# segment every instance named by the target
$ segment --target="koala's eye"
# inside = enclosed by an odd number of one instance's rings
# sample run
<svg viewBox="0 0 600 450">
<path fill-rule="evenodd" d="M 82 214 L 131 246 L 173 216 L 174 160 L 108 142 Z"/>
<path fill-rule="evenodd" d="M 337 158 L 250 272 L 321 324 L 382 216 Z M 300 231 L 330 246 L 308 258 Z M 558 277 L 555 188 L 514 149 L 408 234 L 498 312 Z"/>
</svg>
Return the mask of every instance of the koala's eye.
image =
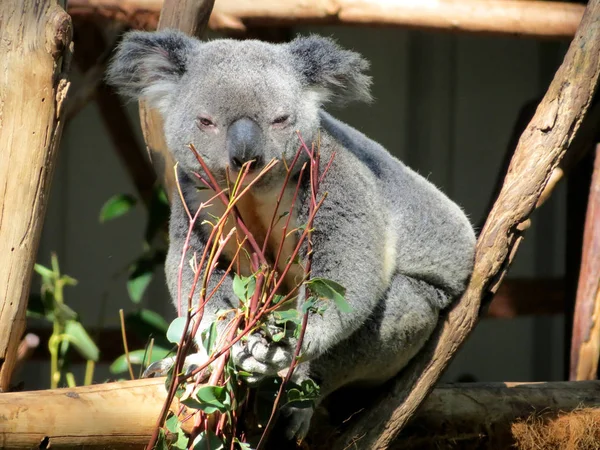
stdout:
<svg viewBox="0 0 600 450">
<path fill-rule="evenodd" d="M 212 127 L 216 125 L 209 119 L 209 118 L 201 116 L 202 117 L 198 117 L 197 122 L 201 127 Z"/>
<path fill-rule="evenodd" d="M 289 115 L 283 115 L 278 117 L 271 123 L 274 125 L 281 125 L 286 123 L 289 119 Z"/>
</svg>

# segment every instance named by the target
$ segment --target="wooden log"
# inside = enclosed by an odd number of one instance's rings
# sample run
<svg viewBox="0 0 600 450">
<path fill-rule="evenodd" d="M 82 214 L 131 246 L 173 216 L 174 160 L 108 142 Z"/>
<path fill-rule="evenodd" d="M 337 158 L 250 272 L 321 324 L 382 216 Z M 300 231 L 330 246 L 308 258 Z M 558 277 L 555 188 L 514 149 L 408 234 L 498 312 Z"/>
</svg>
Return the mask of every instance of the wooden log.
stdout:
<svg viewBox="0 0 600 450">
<path fill-rule="evenodd" d="M 395 448 L 410 450 L 440 448 L 513 448 L 515 441 L 512 431 L 515 422 L 536 420 L 542 417 L 546 419 L 583 408 L 592 408 L 596 413 L 600 413 L 600 382 L 557 382 L 555 383 L 471 383 L 443 385 L 435 389 L 402 432 Z"/>
<path fill-rule="evenodd" d="M 598 375 L 598 365 L 600 357 L 600 144 L 596 148 L 592 178 L 588 200 L 584 231 L 582 257 L 578 283 L 573 323 L 570 364 L 570 380 L 596 380 Z"/>
<path fill-rule="evenodd" d="M 219 0 L 216 4 L 209 25 L 212 30 L 242 32 L 246 26 L 259 26 L 311 24 L 404 27 L 455 32 L 506 35 L 541 38 L 572 38 L 583 14 L 584 6 L 565 2 L 518 1 L 512 0 L 440 0 L 433 3 L 420 0 L 401 0 L 393 2 L 381 0 Z M 74 16 L 99 16 L 123 22 L 135 28 L 154 29 L 157 25 L 158 14 L 162 5 L 162 0 L 69 0 L 69 12 Z"/>
<path fill-rule="evenodd" d="M 142 448 L 148 441 L 158 414 L 166 397 L 165 378 L 107 383 L 83 387 L 26 392 L 7 393 L 0 396 L 0 448 L 9 449 L 36 448 L 42 443 L 53 448 Z M 547 414 L 587 407 L 600 408 L 600 382 L 582 382 L 534 383 L 478 383 L 443 385 L 435 389 L 419 411 L 406 432 L 419 439 L 443 430 L 445 439 L 456 439 L 463 432 L 473 436 L 477 433 L 493 434 L 508 429 L 515 420 L 542 412 Z M 173 403 L 171 410 L 176 411 L 179 404 Z"/>
<path fill-rule="evenodd" d="M 69 85 L 66 75 L 71 54 L 71 19 L 57 0 L 1 0 L 0 8 L 0 181 L 0 287 L 0 390 L 7 391 L 16 359 L 17 349 L 25 327 L 25 315 L 32 271 L 36 256 L 63 124 L 62 109 Z"/>
<path fill-rule="evenodd" d="M 474 270 L 467 290 L 463 296 L 447 313 L 423 351 L 415 358 L 374 406 L 356 417 L 356 424 L 335 443 L 334 449 L 358 448 L 363 449 L 388 449 L 434 385 L 477 322 L 482 302 L 495 292 L 502 281 L 528 226 L 528 220 L 552 174 L 571 145 L 592 102 L 597 89 L 600 67 L 600 0 L 590 0 L 581 23 L 562 64 L 549 87 L 533 118 L 521 136 L 510 165 L 503 187 L 480 235 L 477 245 Z"/>
<path fill-rule="evenodd" d="M 156 420 L 166 396 L 164 385 L 165 378 L 109 383 L 76 388 L 12 393 L 0 395 L 0 447 L 4 449 L 17 448 L 101 448 L 143 448 L 148 441 L 155 425 Z"/>
</svg>

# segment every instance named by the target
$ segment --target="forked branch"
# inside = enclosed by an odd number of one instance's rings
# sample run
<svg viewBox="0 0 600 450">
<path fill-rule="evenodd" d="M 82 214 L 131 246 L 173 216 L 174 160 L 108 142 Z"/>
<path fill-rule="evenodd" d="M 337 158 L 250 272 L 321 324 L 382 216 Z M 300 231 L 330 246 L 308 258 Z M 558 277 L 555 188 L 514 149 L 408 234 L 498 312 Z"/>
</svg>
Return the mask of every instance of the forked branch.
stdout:
<svg viewBox="0 0 600 450">
<path fill-rule="evenodd" d="M 551 176 L 573 141 L 596 93 L 600 71 L 600 0 L 591 0 L 586 7 L 585 14 L 563 62 L 531 121 L 521 136 L 510 165 L 503 186 L 478 240 L 474 272 L 466 292 L 449 312 L 424 350 L 395 381 L 389 391 L 366 412 L 359 416 L 357 422 L 336 442 L 335 449 L 357 448 L 364 449 L 387 449 L 429 393 L 452 358 L 477 323 L 481 303 L 496 291 L 505 274 L 523 237 L 529 218 Z"/>
</svg>

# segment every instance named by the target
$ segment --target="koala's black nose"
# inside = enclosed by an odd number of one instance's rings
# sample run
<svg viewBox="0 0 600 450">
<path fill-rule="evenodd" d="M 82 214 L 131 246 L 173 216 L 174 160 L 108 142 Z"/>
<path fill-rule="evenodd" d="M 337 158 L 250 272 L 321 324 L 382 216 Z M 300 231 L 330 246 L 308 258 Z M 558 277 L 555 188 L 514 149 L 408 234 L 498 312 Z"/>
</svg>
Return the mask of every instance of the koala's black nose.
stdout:
<svg viewBox="0 0 600 450">
<path fill-rule="evenodd" d="M 244 163 L 251 161 L 251 170 L 261 166 L 263 162 L 264 137 L 260 126 L 252 119 L 245 117 L 234 121 L 229 127 L 227 132 L 226 143 L 231 167 L 237 170 L 241 168 Z"/>
</svg>

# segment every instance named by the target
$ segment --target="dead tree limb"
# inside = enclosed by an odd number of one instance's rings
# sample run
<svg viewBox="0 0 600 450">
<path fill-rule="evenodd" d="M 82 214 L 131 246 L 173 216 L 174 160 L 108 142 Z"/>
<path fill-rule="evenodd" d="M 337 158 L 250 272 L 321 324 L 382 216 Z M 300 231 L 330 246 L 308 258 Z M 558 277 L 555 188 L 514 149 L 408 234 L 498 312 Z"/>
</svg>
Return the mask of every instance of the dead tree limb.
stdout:
<svg viewBox="0 0 600 450">
<path fill-rule="evenodd" d="M 162 181 L 168 195 L 171 196 L 175 183 L 173 170 L 174 162 L 164 139 L 162 118 L 158 112 L 147 107 L 144 102 L 140 102 L 140 116 L 143 133 L 158 179 Z M 157 29 L 176 28 L 192 36 L 201 37 L 205 30 L 214 4 L 214 0 L 166 0 L 163 5 Z"/>
<path fill-rule="evenodd" d="M 597 145 L 585 222 L 582 258 L 577 291 L 573 327 L 570 367 L 570 380 L 597 380 L 598 366 L 600 355 L 600 145 Z"/>
<path fill-rule="evenodd" d="M 519 421 L 531 421 L 535 418 L 554 418 L 567 412 L 589 408 L 597 414 L 600 413 L 600 382 L 557 382 L 555 383 L 470 383 L 442 385 L 433 391 L 402 432 L 395 448 L 406 450 L 441 448 L 513 448 L 515 443 L 512 431 L 513 425 Z"/>
<path fill-rule="evenodd" d="M 500 193 L 478 240 L 474 270 L 467 291 L 449 312 L 426 347 L 397 379 L 390 390 L 366 412 L 357 417 L 357 422 L 339 439 L 334 448 L 387 449 L 431 390 L 457 350 L 461 346 L 476 324 L 482 300 L 497 291 L 523 237 L 527 222 L 552 174 L 574 139 L 596 92 L 600 70 L 600 0 L 591 0 L 587 5 L 585 14 L 563 62 L 531 121 L 521 136 Z"/>
<path fill-rule="evenodd" d="M 209 23 L 211 30 L 242 32 L 248 26 L 286 26 L 303 24 L 350 25 L 404 27 L 455 32 L 507 35 L 542 38 L 569 38 L 573 36 L 583 14 L 584 5 L 555 1 L 547 2 L 534 1 L 488 0 L 484 1 L 468 0 L 441 0 L 434 3 L 418 0 L 412 0 L 399 2 L 355 0 L 219 0 L 216 4 Z M 154 29 L 157 25 L 158 14 L 162 5 L 162 0 L 70 0 L 69 11 L 73 16 L 102 17 L 123 22 L 134 28 Z"/>
<path fill-rule="evenodd" d="M 62 109 L 69 85 L 66 75 L 71 54 L 71 19 L 63 9 L 64 1 L 3 0 L 0 4 L 0 178 L 0 252 L 2 260 L 0 269 L 0 390 L 7 391 L 16 360 L 17 351 L 25 326 L 25 315 L 32 272 L 40 237 L 63 124 Z"/>
<path fill-rule="evenodd" d="M 116 449 L 141 447 L 147 443 L 154 426 L 155 419 L 166 397 L 165 378 L 154 378 L 101 384 L 92 386 L 39 391 L 7 393 L 0 396 L 0 417 L 7 418 L 0 421 L 0 446 L 5 449 L 37 448 L 42 441 L 53 448 L 109 448 Z M 600 409 L 600 382 L 589 381 L 583 382 L 533 383 L 479 383 L 443 385 L 433 391 L 407 429 L 413 437 L 424 439 L 423 426 L 428 434 L 445 432 L 444 437 L 450 440 L 463 432 L 473 435 L 478 432 L 490 435 L 507 430 L 514 421 L 537 413 L 554 414 L 584 407 Z M 170 410 L 178 411 L 178 404 L 174 403 Z M 447 424 L 457 424 L 456 430 Z M 186 417 L 185 411 L 180 417 Z"/>
</svg>

